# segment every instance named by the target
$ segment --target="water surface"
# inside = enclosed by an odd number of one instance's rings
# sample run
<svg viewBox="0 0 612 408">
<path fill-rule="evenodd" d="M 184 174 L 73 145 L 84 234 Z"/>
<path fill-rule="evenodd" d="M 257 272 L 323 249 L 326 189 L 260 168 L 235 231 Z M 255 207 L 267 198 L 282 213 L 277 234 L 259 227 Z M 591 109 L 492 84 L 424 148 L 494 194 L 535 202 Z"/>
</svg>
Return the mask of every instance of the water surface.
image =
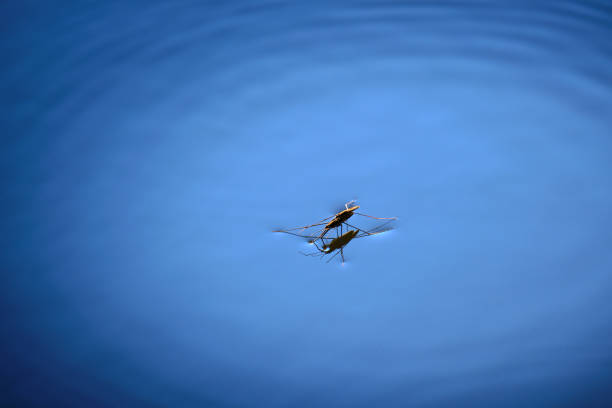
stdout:
<svg viewBox="0 0 612 408">
<path fill-rule="evenodd" d="M 612 76 L 612 8 L 604 1 L 525 2 L 429 1 L 391 2 L 107 2 L 100 4 L 9 2 L 0 6 L 5 17 L 0 39 L 5 62 L 0 69 L 3 134 L 2 296 L 2 406 L 359 407 L 484 407 L 605 406 L 610 397 L 612 313 L 608 304 L 612 287 Z M 271 233 L 271 229 L 314 223 L 355 197 L 366 214 L 401 217 L 393 232 L 350 242 L 345 265 L 298 254 L 313 249 L 297 238 Z"/>
</svg>

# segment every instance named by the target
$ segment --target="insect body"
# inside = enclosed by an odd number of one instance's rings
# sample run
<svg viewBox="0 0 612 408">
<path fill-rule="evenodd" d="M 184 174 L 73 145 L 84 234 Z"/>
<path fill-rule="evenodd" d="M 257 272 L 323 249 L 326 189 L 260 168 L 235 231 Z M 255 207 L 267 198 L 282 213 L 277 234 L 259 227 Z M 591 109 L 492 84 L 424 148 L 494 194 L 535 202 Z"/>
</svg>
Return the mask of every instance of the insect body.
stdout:
<svg viewBox="0 0 612 408">
<path fill-rule="evenodd" d="M 359 230 L 350 230 L 342 235 L 334 239 L 327 245 L 323 245 L 323 252 L 330 253 L 336 250 L 341 249 L 345 246 L 358 234 Z"/>
<path fill-rule="evenodd" d="M 352 240 L 355 238 L 359 238 L 371 235 L 379 234 L 388 230 L 389 229 L 379 229 L 375 231 L 362 231 L 358 229 L 352 229 L 354 230 L 349 230 L 345 233 L 335 238 L 322 238 L 323 244 L 320 248 L 315 241 L 311 241 L 317 248 L 318 252 L 307 253 L 303 253 L 304 255 L 311 256 L 319 255 L 322 257 L 329 254 L 336 253 L 326 262 L 330 262 L 339 252 L 342 258 L 342 263 L 345 262 L 343 251 L 344 247 Z M 329 240 L 329 243 L 324 242 Z"/>
<path fill-rule="evenodd" d="M 338 251 L 326 262 L 330 262 L 339 252 L 342 258 L 342 263 L 346 262 L 345 261 L 343 253 L 343 249 L 352 239 L 356 237 L 360 230 L 350 230 L 345 233 L 333 239 L 327 244 L 323 244 L 321 249 L 313 240 L 313 242 L 322 256 L 333 253 L 333 252 Z M 304 255 L 318 255 L 315 251 L 314 253 L 306 254 Z"/>
<path fill-rule="evenodd" d="M 282 232 L 303 237 L 304 235 L 292 232 L 293 231 L 304 230 L 318 226 L 324 225 L 322 228 L 312 235 L 311 240 L 312 239 L 311 243 L 319 239 L 324 245 L 324 237 L 330 230 L 340 228 L 342 233 L 342 226 L 344 225 L 359 230 L 359 228 L 347 223 L 347 220 L 355 214 L 366 217 L 382 220 L 395 220 L 397 217 L 374 217 L 369 215 L 356 212 L 360 207 L 359 205 L 352 205 L 356 202 L 354 200 L 346 203 L 345 205 L 345 209 L 337 213 L 333 216 L 328 217 L 314 224 L 285 230 L 277 230 L 273 232 Z"/>
<path fill-rule="evenodd" d="M 356 205 L 349 208 L 349 204 L 354 203 L 352 201 L 345 204 L 346 209 L 341 211 L 336 214 L 332 220 L 327 223 L 323 229 L 319 238 L 322 238 L 330 229 L 340 227 L 352 216 L 355 210 L 360 208 L 360 206 Z"/>
</svg>

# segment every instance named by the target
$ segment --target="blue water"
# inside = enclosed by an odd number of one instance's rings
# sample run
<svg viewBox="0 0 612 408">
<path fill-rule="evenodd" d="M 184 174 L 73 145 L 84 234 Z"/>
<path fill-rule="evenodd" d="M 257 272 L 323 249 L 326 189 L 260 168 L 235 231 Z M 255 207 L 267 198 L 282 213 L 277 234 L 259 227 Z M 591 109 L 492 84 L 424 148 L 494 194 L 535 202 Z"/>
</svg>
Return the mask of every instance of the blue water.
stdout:
<svg viewBox="0 0 612 408">
<path fill-rule="evenodd" d="M 612 6 L 608 1 L 219 2 L 57 2 L 2 1 L 0 88 L 2 136 L 0 397 L 4 407 L 606 407 L 612 400 L 612 232 Z M 300 255 L 312 248 L 296 237 L 270 232 L 276 228 L 304 225 L 326 217 L 350 199 L 358 199 L 364 214 L 400 217 L 394 231 L 353 241 L 345 249 L 346 265 Z"/>
</svg>

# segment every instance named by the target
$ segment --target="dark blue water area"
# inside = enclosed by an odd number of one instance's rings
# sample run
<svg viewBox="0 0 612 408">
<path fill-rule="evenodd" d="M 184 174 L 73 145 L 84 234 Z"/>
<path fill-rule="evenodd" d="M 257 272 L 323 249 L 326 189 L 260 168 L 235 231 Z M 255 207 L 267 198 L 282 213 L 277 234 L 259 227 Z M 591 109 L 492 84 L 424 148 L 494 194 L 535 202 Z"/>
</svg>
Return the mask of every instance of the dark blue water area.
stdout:
<svg viewBox="0 0 612 408">
<path fill-rule="evenodd" d="M 605 1 L 410 1 L 338 2 L 209 1 L 135 2 L 5 1 L 0 6 L 2 163 L 0 281 L 0 407 L 612 407 L 612 41 L 612 3 Z M 351 241 L 344 249 L 346 263 L 299 254 L 315 249 L 302 239 L 271 230 L 309 224 L 328 216 L 354 198 L 364 214 L 400 217 L 392 231 Z M 354 215 L 351 222 L 363 229 L 378 221 Z"/>
</svg>

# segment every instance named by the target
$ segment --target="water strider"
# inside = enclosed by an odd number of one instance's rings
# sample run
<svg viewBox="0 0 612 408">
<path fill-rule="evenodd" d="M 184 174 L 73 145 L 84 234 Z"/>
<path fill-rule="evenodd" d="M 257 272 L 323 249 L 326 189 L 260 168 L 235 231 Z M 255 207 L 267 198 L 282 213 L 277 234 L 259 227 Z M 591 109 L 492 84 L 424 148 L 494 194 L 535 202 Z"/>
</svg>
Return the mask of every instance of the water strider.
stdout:
<svg viewBox="0 0 612 408">
<path fill-rule="evenodd" d="M 340 228 L 342 233 L 342 229 L 343 223 L 349 227 L 359 230 L 360 228 L 353 226 L 346 221 L 355 214 L 365 217 L 381 220 L 388 220 L 392 221 L 398 219 L 395 217 L 376 217 L 369 215 L 356 212 L 360 207 L 359 205 L 354 205 L 355 199 L 346 203 L 345 204 L 345 209 L 332 216 L 325 218 L 314 224 L 283 230 L 276 230 L 272 232 L 281 232 L 304 237 L 304 235 L 292 232 L 293 231 L 305 230 L 322 225 L 325 226 L 312 234 L 312 241 L 321 240 L 324 244 L 323 240 L 325 236 L 330 230 Z"/>
<path fill-rule="evenodd" d="M 302 254 L 310 256 L 320 255 L 322 257 L 326 255 L 334 253 L 327 263 L 340 252 L 343 264 L 345 260 L 343 252 L 344 247 L 353 239 L 382 233 L 391 229 L 388 224 L 397 219 L 396 217 L 376 217 L 365 214 L 357 213 L 358 205 L 353 205 L 355 201 L 350 201 L 345 204 L 345 209 L 314 224 L 283 230 L 276 230 L 272 232 L 280 232 L 308 239 L 308 242 L 315 245 L 318 250 L 315 252 Z M 380 220 L 388 220 L 388 221 L 369 231 L 349 224 L 347 221 L 354 213 L 362 216 Z M 300 233 L 292 231 L 305 231 L 323 225 L 325 225 L 320 229 L 315 230 L 311 233 Z M 336 238 L 331 238 L 325 236 L 331 230 L 336 230 Z M 347 230 L 345 233 L 342 225 L 347 225 Z M 320 246 L 316 243 L 320 240 Z"/>
</svg>

